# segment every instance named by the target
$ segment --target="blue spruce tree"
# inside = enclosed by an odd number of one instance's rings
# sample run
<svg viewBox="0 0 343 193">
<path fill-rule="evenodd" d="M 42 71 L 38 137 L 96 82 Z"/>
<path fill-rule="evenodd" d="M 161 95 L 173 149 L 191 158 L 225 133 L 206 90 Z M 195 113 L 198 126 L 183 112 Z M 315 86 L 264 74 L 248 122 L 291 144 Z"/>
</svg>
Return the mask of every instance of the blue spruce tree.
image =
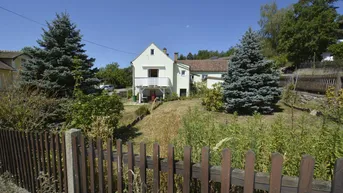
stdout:
<svg viewBox="0 0 343 193">
<path fill-rule="evenodd" d="M 275 105 L 279 99 L 281 92 L 280 88 L 278 86 L 279 74 L 273 67 L 273 61 L 265 60 L 261 52 L 261 48 L 258 34 L 250 28 L 244 35 L 239 46 L 237 48 L 236 52 L 229 62 L 228 71 L 223 85 L 224 95 L 224 101 L 226 105 L 226 110 L 229 112 L 237 112 L 241 114 L 251 114 L 255 112 L 259 112 L 265 114 L 271 113 L 274 109 Z"/>
<path fill-rule="evenodd" d="M 68 14 L 64 13 L 60 14 L 57 14 L 57 18 L 50 23 L 47 23 L 47 30 L 43 29 L 42 38 L 37 41 L 40 47 L 26 47 L 23 51 L 31 55 L 33 59 L 23 65 L 23 70 L 21 74 L 22 80 L 21 84 L 31 88 L 35 88 L 46 91 L 49 94 L 56 95 L 60 97 L 68 97 L 72 96 L 76 81 L 75 80 L 75 75 L 78 75 L 81 79 L 78 87 L 86 93 L 91 93 L 96 91 L 94 85 L 98 84 L 99 80 L 95 78 L 95 69 L 91 69 L 95 60 L 94 58 L 89 58 L 85 53 L 84 46 L 81 42 L 82 36 L 74 23 L 71 22 Z"/>
</svg>

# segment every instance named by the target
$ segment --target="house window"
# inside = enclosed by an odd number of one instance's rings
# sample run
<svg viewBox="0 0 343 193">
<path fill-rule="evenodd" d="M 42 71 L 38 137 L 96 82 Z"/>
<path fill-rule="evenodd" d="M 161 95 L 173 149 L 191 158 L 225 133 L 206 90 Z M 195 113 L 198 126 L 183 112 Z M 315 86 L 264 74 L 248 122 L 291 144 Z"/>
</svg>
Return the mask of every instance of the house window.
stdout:
<svg viewBox="0 0 343 193">
<path fill-rule="evenodd" d="M 186 71 L 184 70 L 181 71 L 181 76 L 185 76 L 186 75 Z"/>
<path fill-rule="evenodd" d="M 187 89 L 180 89 L 180 97 L 185 97 L 187 94 Z"/>
<path fill-rule="evenodd" d="M 149 69 L 148 72 L 148 77 L 158 77 L 158 71 L 160 70 L 156 69 Z"/>
<path fill-rule="evenodd" d="M 205 81 L 207 79 L 207 75 L 205 74 L 202 75 L 202 80 Z"/>
<path fill-rule="evenodd" d="M 150 51 L 151 55 L 154 55 L 154 49 L 151 49 Z"/>
</svg>

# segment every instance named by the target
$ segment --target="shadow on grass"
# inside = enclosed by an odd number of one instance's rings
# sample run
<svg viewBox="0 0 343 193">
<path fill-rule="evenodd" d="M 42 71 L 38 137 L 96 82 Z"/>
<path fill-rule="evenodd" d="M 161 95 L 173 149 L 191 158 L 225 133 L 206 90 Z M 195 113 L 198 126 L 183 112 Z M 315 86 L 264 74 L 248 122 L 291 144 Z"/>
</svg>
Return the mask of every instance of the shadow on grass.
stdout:
<svg viewBox="0 0 343 193">
<path fill-rule="evenodd" d="M 272 114 L 278 112 L 283 112 L 284 110 L 284 109 L 281 105 L 277 104 L 274 106 L 273 105 L 274 112 L 273 110 Z"/>
<path fill-rule="evenodd" d="M 115 130 L 113 134 L 115 139 L 121 139 L 123 143 L 127 143 L 126 142 L 135 138 L 141 135 L 143 133 L 139 132 L 139 129 L 133 126 L 129 125 L 128 126 L 124 126 L 120 127 L 119 128 Z"/>
</svg>

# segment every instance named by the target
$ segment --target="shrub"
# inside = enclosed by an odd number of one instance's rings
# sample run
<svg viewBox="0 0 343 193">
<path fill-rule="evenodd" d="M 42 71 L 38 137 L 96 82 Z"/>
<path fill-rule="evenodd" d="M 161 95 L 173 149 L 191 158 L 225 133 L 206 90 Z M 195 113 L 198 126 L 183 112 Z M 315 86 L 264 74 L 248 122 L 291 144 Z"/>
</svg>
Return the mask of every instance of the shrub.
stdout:
<svg viewBox="0 0 343 193">
<path fill-rule="evenodd" d="M 60 127 L 60 123 L 64 121 L 65 109 L 67 99 L 58 99 L 46 97 L 45 93 L 41 92 L 37 90 L 30 90 L 26 88 L 20 88 L 14 87 L 4 92 L 0 92 L 0 127 L 4 129 L 11 129 L 25 131 L 38 131 L 47 130 Z"/>
<path fill-rule="evenodd" d="M 191 84 L 191 96 L 201 97 L 202 96 L 206 93 L 208 89 L 207 87 L 207 83 L 204 81 L 202 82 L 196 82 Z"/>
<path fill-rule="evenodd" d="M 213 85 L 213 89 L 207 89 L 203 98 L 202 99 L 202 103 L 206 108 L 207 110 L 212 111 L 219 111 L 223 110 L 223 94 L 222 85 L 219 83 Z"/>
<path fill-rule="evenodd" d="M 127 98 L 129 99 L 132 98 L 133 94 L 133 93 L 132 89 L 129 89 L 128 92 L 127 96 L 128 94 Z"/>
<path fill-rule="evenodd" d="M 67 125 L 68 128 L 78 128 L 82 130 L 85 134 L 90 135 L 94 134 L 93 127 L 95 126 L 96 130 L 99 130 L 99 123 L 102 129 L 108 130 L 106 133 L 113 133 L 114 129 L 117 128 L 118 122 L 121 116 L 121 112 L 124 108 L 119 96 L 114 94 L 110 95 L 105 91 L 99 95 L 86 95 L 78 91 L 76 94 L 76 98 L 71 106 L 69 110 Z"/>
<path fill-rule="evenodd" d="M 177 94 L 178 93 L 173 92 L 171 95 L 167 95 L 164 101 L 166 101 L 167 102 L 168 101 L 172 101 L 180 99 L 179 98 Z"/>
<path fill-rule="evenodd" d="M 135 112 L 135 114 L 139 117 L 144 116 L 150 114 L 150 111 L 147 105 L 143 105 L 139 107 Z"/>
</svg>

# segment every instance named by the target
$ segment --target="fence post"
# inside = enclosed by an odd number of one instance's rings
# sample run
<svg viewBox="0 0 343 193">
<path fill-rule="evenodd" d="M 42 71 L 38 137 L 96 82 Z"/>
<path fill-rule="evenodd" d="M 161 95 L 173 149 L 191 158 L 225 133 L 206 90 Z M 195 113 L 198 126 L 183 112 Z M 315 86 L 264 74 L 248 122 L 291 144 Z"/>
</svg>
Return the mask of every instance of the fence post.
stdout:
<svg viewBox="0 0 343 193">
<path fill-rule="evenodd" d="M 342 79 L 340 78 L 342 78 L 340 73 L 337 73 L 336 84 L 335 93 L 337 97 L 340 90 L 342 87 Z"/>
<path fill-rule="evenodd" d="M 65 142 L 66 148 L 65 146 L 66 152 L 67 174 L 68 192 L 72 193 L 75 192 L 75 168 L 73 167 L 74 159 L 72 148 L 72 140 L 74 136 L 78 137 L 79 138 L 81 134 L 81 131 L 78 129 L 71 129 L 65 132 Z"/>
</svg>

